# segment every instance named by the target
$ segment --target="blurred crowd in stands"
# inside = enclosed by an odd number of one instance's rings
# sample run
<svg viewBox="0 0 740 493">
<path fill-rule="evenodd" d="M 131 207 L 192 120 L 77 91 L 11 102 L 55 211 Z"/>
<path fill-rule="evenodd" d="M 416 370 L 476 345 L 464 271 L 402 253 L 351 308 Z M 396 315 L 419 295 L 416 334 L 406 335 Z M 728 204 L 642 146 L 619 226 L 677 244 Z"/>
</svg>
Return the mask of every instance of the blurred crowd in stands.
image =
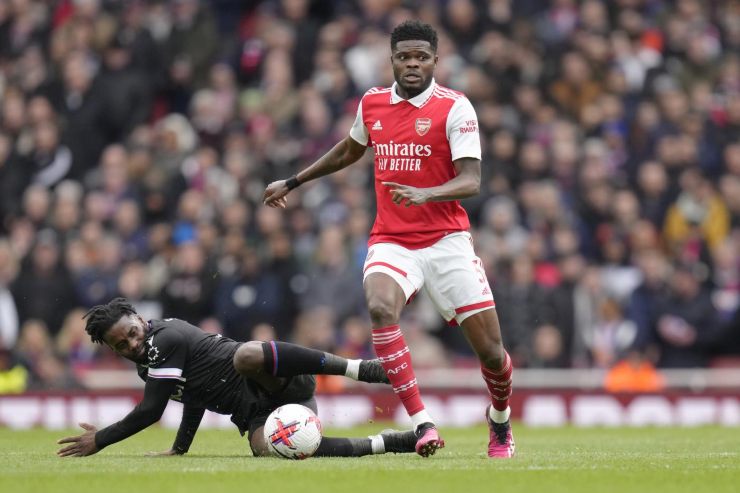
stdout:
<svg viewBox="0 0 740 493">
<path fill-rule="evenodd" d="M 177 317 L 238 340 L 280 338 L 354 357 L 373 356 L 361 282 L 367 236 L 374 217 L 372 150 L 355 166 L 292 191 L 285 211 L 261 206 L 264 185 L 302 169 L 348 133 L 361 95 L 370 87 L 391 85 L 389 33 L 401 21 L 415 17 L 434 25 L 440 36 L 436 82 L 467 93 L 478 113 L 483 151 L 482 194 L 463 203 L 470 214 L 477 249 L 492 283 L 505 342 L 518 368 L 610 368 L 621 365 L 666 368 L 740 364 L 740 1 L 681 0 L 357 0 L 353 1 L 285 0 L 0 0 L 0 369 L 6 376 L 0 387 L 74 388 L 85 369 L 126 365 L 88 340 L 81 317 L 89 307 L 123 295 L 147 318 Z M 458 328 L 446 326 L 423 296 L 407 310 L 402 325 L 417 368 L 475 364 Z"/>
</svg>

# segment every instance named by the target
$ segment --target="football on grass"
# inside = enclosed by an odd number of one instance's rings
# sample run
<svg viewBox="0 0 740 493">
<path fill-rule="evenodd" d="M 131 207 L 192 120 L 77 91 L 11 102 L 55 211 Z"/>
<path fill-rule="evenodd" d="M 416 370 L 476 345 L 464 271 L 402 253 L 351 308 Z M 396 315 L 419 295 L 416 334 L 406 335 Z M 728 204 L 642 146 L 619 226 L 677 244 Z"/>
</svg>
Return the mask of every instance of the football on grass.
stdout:
<svg viewBox="0 0 740 493">
<path fill-rule="evenodd" d="M 264 436 L 272 455 L 288 459 L 301 460 L 312 456 L 320 445 L 322 438 L 322 430 L 320 420 L 310 408 L 297 404 L 288 404 L 275 409 L 269 416 L 264 426 Z"/>
</svg>

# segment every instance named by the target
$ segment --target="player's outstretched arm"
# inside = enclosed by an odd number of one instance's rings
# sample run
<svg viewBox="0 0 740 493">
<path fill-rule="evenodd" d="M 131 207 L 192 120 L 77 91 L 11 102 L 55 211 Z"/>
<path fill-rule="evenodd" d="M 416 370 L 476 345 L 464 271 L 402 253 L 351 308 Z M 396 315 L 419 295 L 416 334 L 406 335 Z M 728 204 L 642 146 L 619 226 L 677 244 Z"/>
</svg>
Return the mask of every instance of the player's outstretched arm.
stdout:
<svg viewBox="0 0 740 493">
<path fill-rule="evenodd" d="M 155 423 L 160 419 L 166 407 L 169 397 L 175 389 L 177 380 L 172 379 L 150 380 L 146 382 L 143 400 L 124 418 L 120 421 L 98 431 L 94 426 L 83 423 L 79 424 L 86 430 L 81 436 L 69 437 L 59 440 L 59 444 L 71 444 L 56 452 L 60 457 L 75 456 L 81 457 L 94 454 L 107 446 L 125 439 Z"/>
<path fill-rule="evenodd" d="M 306 182 L 338 171 L 356 162 L 365 152 L 366 146 L 347 136 L 329 151 L 310 166 L 289 179 L 276 181 L 269 184 L 263 195 L 263 203 L 271 207 L 285 208 L 286 204 L 285 198 L 291 190 Z"/>
<path fill-rule="evenodd" d="M 458 200 L 477 195 L 480 190 L 480 179 L 481 173 L 480 160 L 473 158 L 461 158 L 454 162 L 457 174 L 454 178 L 441 185 L 427 188 L 419 188 L 394 182 L 383 182 L 382 184 L 387 187 L 395 204 L 408 206 L 415 205 L 421 205 L 427 202 Z"/>
</svg>

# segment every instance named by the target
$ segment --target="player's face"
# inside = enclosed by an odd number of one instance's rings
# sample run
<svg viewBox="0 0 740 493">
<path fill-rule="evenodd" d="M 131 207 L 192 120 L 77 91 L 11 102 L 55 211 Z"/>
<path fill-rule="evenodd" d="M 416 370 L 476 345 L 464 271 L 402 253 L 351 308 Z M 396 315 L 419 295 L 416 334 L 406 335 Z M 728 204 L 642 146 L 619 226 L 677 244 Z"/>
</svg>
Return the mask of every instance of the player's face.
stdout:
<svg viewBox="0 0 740 493">
<path fill-rule="evenodd" d="M 138 363 L 147 363 L 147 354 L 145 345 L 146 335 L 146 324 L 140 316 L 136 315 L 125 315 L 108 330 L 103 337 L 104 341 L 117 353 L 125 358 Z"/>
<path fill-rule="evenodd" d="M 400 96 L 406 99 L 416 96 L 429 87 L 438 58 L 428 41 L 414 40 L 398 41 L 392 53 L 391 59 L 395 79 L 398 85 L 398 92 Z"/>
</svg>

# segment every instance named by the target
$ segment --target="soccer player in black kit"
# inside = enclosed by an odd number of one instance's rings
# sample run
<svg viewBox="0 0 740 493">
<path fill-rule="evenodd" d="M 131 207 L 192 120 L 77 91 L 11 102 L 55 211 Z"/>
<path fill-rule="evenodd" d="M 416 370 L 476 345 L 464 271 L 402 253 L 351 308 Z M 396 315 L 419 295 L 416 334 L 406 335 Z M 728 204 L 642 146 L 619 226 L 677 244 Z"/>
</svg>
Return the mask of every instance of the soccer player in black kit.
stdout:
<svg viewBox="0 0 740 493">
<path fill-rule="evenodd" d="M 159 455 L 182 455 L 188 451 L 206 409 L 220 414 L 231 415 L 231 420 L 243 435 L 247 432 L 251 450 L 255 456 L 269 455 L 263 435 L 263 426 L 270 412 L 283 404 L 298 403 L 317 411 L 314 395 L 316 374 L 341 375 L 369 383 L 388 383 L 385 372 L 377 360 L 349 360 L 332 354 L 287 343 L 252 341 L 244 343 L 206 332 L 179 319 L 170 319 L 145 321 L 125 299 L 117 298 L 104 305 L 97 305 L 86 313 L 86 330 L 93 342 L 105 344 L 123 357 L 136 363 L 139 376 L 146 381 L 143 400 L 122 420 L 99 430 L 90 424 L 80 423 L 86 431 L 80 435 L 61 439 L 57 443 L 66 445 L 57 452 L 60 457 L 92 455 L 110 445 L 125 439 L 155 423 L 161 418 L 170 398 L 184 404 L 182 420 L 172 447 Z M 314 456 L 355 457 L 389 452 L 402 453 L 415 451 L 416 438 L 413 432 L 387 431 L 368 438 L 324 437 Z"/>
</svg>

